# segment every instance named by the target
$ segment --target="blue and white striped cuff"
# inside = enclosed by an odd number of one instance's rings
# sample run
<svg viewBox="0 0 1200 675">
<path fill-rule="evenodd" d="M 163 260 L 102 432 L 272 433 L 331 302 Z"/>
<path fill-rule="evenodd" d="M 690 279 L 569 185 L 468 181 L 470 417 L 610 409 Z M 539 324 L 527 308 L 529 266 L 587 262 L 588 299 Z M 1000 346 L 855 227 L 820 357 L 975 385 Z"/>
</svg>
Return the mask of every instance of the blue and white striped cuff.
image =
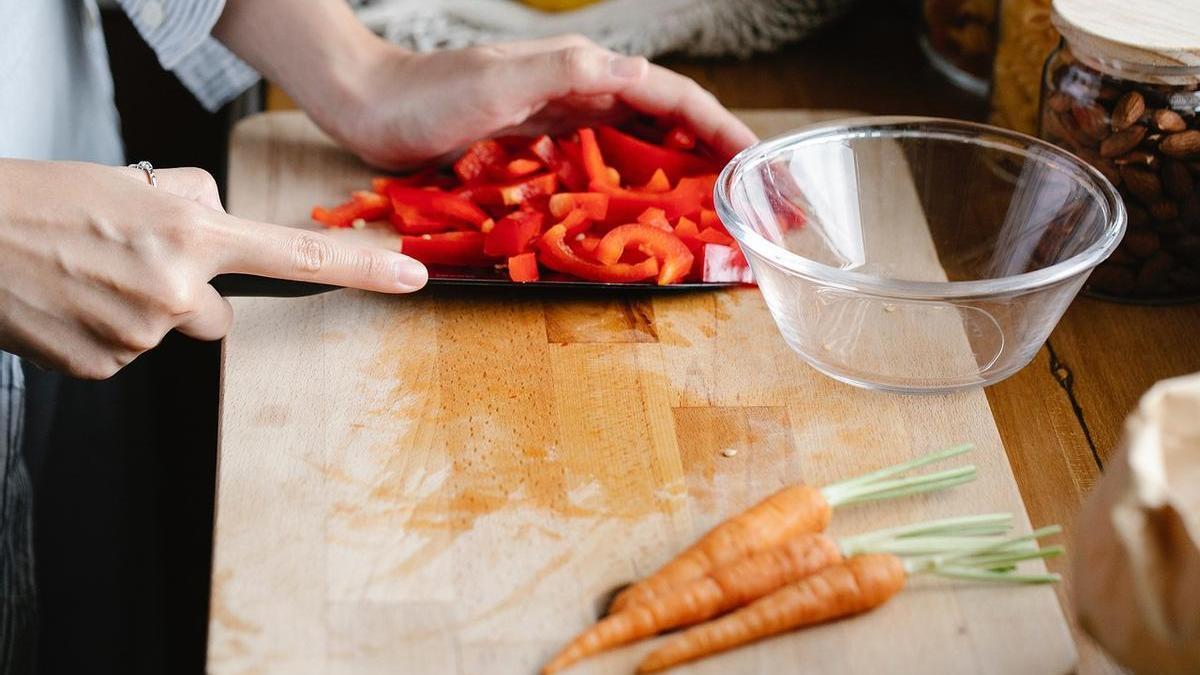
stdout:
<svg viewBox="0 0 1200 675">
<path fill-rule="evenodd" d="M 224 8 L 225 0 L 117 0 L 143 38 L 155 52 L 162 66 L 174 73 L 206 109 L 215 110 L 255 83 L 259 76 L 255 71 L 210 35 Z"/>
</svg>

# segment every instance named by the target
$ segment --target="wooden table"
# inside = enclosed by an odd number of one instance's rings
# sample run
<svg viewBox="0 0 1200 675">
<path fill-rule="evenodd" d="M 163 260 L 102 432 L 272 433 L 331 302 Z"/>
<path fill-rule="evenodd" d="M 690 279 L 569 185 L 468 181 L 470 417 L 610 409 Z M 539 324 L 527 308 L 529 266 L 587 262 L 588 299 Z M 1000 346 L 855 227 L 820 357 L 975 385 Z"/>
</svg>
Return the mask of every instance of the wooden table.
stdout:
<svg viewBox="0 0 1200 675">
<path fill-rule="evenodd" d="M 1084 297 L 1075 301 L 1033 363 L 1011 378 L 987 389 L 987 396 L 1033 522 L 1062 522 L 1069 528 L 1079 506 L 1119 443 L 1123 421 L 1143 392 L 1160 379 L 1200 371 L 1200 305 L 1153 307 L 1117 304 Z M 924 62 L 910 34 L 893 28 L 904 21 L 903 10 L 878 2 L 865 5 L 827 33 L 776 53 L 738 62 L 667 59 L 666 64 L 700 81 L 729 107 L 833 107 L 858 109 L 880 114 L 927 114 L 981 120 L 985 105 L 943 82 Z M 1081 673 L 1117 672 L 1118 668 L 1077 630 Z M 1065 604 L 1070 583 L 1059 588 Z M 1062 572 L 1062 561 L 1052 561 L 1049 566 Z"/>
<path fill-rule="evenodd" d="M 1200 370 L 1200 305 L 1145 307 L 1081 298 L 1074 303 L 1034 362 L 1011 378 L 985 391 L 1032 522 L 1062 522 L 1070 531 L 1075 512 L 1119 442 L 1122 422 L 1143 392 L 1157 380 Z M 909 32 L 894 27 L 909 21 L 903 10 L 888 2 L 867 3 L 820 36 L 779 52 L 739 62 L 667 58 L 663 63 L 700 81 L 731 108 L 845 108 L 877 113 L 929 114 L 972 119 L 982 118 L 984 103 L 947 85 L 926 66 Z M 1118 673 L 1119 669 L 1076 629 L 1080 673 Z M 267 97 L 273 109 L 288 107 L 276 90 Z M 1058 589 L 1066 607 L 1070 580 Z M 1051 561 L 1050 568 L 1063 572 L 1061 561 Z"/>
</svg>

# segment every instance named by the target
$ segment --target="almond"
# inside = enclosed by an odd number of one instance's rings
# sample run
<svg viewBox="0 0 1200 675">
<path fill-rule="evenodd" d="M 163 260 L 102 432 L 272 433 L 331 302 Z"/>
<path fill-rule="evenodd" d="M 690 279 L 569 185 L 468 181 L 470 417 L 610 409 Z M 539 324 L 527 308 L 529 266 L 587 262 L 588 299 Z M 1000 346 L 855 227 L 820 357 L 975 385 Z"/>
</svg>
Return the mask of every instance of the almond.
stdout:
<svg viewBox="0 0 1200 675">
<path fill-rule="evenodd" d="M 1157 174 L 1145 169 L 1129 166 L 1124 166 L 1119 169 L 1121 177 L 1129 191 L 1140 201 L 1145 204 L 1155 204 L 1162 196 L 1162 184 Z"/>
<path fill-rule="evenodd" d="M 1048 99 L 1048 107 L 1055 112 L 1061 113 L 1068 112 L 1074 100 L 1069 96 L 1061 92 L 1057 92 Z"/>
<path fill-rule="evenodd" d="M 1151 217 L 1160 222 L 1166 222 L 1175 220 L 1179 215 L 1179 208 L 1174 202 L 1164 199 L 1151 204 L 1148 209 Z"/>
<path fill-rule="evenodd" d="M 1165 109 L 1158 109 L 1151 112 L 1151 119 L 1156 129 L 1165 132 L 1172 133 L 1186 130 L 1187 126 L 1185 121 L 1181 115 L 1174 111 Z"/>
<path fill-rule="evenodd" d="M 1191 197 L 1195 190 L 1194 180 L 1184 163 L 1178 160 L 1167 160 L 1162 167 L 1161 178 L 1167 195 L 1174 199 L 1182 201 Z"/>
<path fill-rule="evenodd" d="M 1140 206 L 1131 203 L 1126 205 L 1127 217 L 1130 228 L 1140 228 L 1144 227 L 1149 223 L 1150 217 L 1148 212 Z"/>
<path fill-rule="evenodd" d="M 1135 150 L 1114 159 L 1114 163 L 1119 166 L 1130 164 L 1133 165 L 1140 165 L 1148 167 L 1154 167 L 1158 160 L 1157 155 L 1141 150 Z"/>
<path fill-rule="evenodd" d="M 1119 296 L 1126 296 L 1131 293 L 1136 282 L 1136 274 L 1129 269 L 1116 264 L 1105 263 L 1096 268 L 1092 273 L 1088 282 L 1089 286 L 1099 291 Z"/>
<path fill-rule="evenodd" d="M 1115 158 L 1130 152 L 1140 144 L 1147 132 L 1147 128 L 1139 124 L 1134 124 L 1116 132 L 1104 139 L 1100 145 L 1100 155 L 1105 158 Z"/>
<path fill-rule="evenodd" d="M 1187 130 L 1169 135 L 1160 142 L 1158 148 L 1162 153 L 1175 158 L 1189 158 L 1195 156 L 1200 156 L 1200 130 Z"/>
<path fill-rule="evenodd" d="M 1136 91 L 1130 91 L 1119 99 L 1113 109 L 1111 119 L 1111 126 L 1114 131 L 1119 131 L 1128 128 L 1139 120 L 1145 111 L 1145 101 L 1142 95 Z"/>
<path fill-rule="evenodd" d="M 1156 233 L 1146 230 L 1128 231 L 1122 242 L 1122 247 L 1139 259 L 1143 259 L 1151 255 L 1160 248 L 1160 238 Z"/>
<path fill-rule="evenodd" d="M 1148 294 L 1157 294 L 1169 291 L 1166 287 L 1168 276 L 1174 265 L 1174 259 L 1170 254 L 1160 250 L 1144 261 L 1137 275 L 1137 291 Z"/>
<path fill-rule="evenodd" d="M 1082 134 L 1091 139 L 1098 142 L 1109 135 L 1108 115 L 1103 108 L 1097 105 L 1073 105 L 1070 112 L 1074 125 Z"/>
</svg>

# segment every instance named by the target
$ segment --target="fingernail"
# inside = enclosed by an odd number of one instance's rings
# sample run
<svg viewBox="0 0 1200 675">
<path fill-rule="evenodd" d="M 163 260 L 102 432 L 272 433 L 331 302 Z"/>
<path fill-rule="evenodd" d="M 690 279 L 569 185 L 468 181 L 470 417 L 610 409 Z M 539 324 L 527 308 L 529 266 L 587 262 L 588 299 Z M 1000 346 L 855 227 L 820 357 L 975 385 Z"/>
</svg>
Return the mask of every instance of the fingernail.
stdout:
<svg viewBox="0 0 1200 675">
<path fill-rule="evenodd" d="M 620 78 L 627 79 L 635 78 L 640 76 L 643 70 L 644 59 L 639 56 L 614 56 L 610 62 L 610 71 L 612 75 Z"/>
<path fill-rule="evenodd" d="M 402 286 L 406 287 L 410 290 L 416 290 L 424 286 L 428 279 L 428 272 L 424 265 L 415 259 L 404 257 L 396 262 L 394 267 L 397 282 Z"/>
</svg>

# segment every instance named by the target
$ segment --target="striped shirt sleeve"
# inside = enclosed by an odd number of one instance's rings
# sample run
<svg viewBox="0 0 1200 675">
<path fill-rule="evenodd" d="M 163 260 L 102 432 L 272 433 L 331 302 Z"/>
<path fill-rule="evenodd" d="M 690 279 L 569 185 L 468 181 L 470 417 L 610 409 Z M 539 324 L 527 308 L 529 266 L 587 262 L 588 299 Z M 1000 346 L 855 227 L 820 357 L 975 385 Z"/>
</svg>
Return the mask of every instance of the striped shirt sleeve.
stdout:
<svg viewBox="0 0 1200 675">
<path fill-rule="evenodd" d="M 255 71 L 211 36 L 211 31 L 223 11 L 225 0 L 116 0 L 138 31 L 155 52 L 162 66 L 173 72 L 207 110 L 215 110 L 234 98 L 260 79 Z"/>
</svg>

